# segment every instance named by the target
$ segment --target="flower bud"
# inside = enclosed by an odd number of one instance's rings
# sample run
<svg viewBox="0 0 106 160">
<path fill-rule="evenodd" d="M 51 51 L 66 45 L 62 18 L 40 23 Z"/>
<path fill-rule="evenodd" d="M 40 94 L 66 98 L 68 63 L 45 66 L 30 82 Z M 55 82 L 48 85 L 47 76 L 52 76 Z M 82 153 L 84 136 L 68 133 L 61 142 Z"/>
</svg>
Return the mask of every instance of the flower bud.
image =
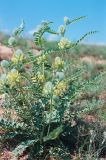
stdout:
<svg viewBox="0 0 106 160">
<path fill-rule="evenodd" d="M 4 82 L 6 81 L 6 74 L 5 73 L 0 76 L 0 80 Z"/>
<path fill-rule="evenodd" d="M 61 60 L 61 58 L 60 57 L 56 57 L 55 60 L 56 62 L 60 62 Z"/>
<path fill-rule="evenodd" d="M 14 67 L 12 70 L 11 68 L 11 72 L 17 72 L 17 71 Z"/>
<path fill-rule="evenodd" d="M 56 78 L 60 79 L 58 80 L 63 80 L 65 77 L 64 72 L 56 72 Z"/>
<path fill-rule="evenodd" d="M 8 43 L 11 47 L 12 46 L 16 45 L 16 41 L 15 37 L 10 37 L 8 41 Z"/>
<path fill-rule="evenodd" d="M 23 54 L 23 51 L 21 49 L 17 49 L 15 52 L 16 55 L 19 56 Z"/>
<path fill-rule="evenodd" d="M 64 22 L 67 26 L 70 22 L 70 19 L 69 18 L 65 16 L 64 18 Z"/>
<path fill-rule="evenodd" d="M 58 31 L 60 35 L 64 36 L 66 30 L 64 26 L 65 25 L 61 25 L 61 27 L 60 25 Z"/>
<path fill-rule="evenodd" d="M 1 67 L 8 68 L 9 66 L 9 62 L 6 60 L 2 60 L 1 63 Z"/>
<path fill-rule="evenodd" d="M 46 94 L 46 95 L 51 93 L 53 89 L 53 85 L 52 82 L 48 81 L 47 83 L 46 81 L 43 91 L 43 93 Z"/>
</svg>

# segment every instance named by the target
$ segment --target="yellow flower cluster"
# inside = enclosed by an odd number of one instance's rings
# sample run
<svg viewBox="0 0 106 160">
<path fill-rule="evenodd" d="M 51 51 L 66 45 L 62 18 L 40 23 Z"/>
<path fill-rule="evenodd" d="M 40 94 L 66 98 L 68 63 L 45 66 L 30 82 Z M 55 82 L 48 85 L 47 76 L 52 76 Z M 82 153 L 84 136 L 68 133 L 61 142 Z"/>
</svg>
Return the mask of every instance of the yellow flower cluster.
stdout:
<svg viewBox="0 0 106 160">
<path fill-rule="evenodd" d="M 55 87 L 54 91 L 54 95 L 59 96 L 60 96 L 66 91 L 67 87 L 67 85 L 65 81 L 60 81 Z"/>
<path fill-rule="evenodd" d="M 12 71 L 8 72 L 7 76 L 7 80 L 8 84 L 12 87 L 12 86 L 16 85 L 16 83 L 20 82 L 21 77 L 19 72 L 18 71 L 14 69 L 15 70 L 10 70 Z"/>
<path fill-rule="evenodd" d="M 46 55 L 42 55 L 38 57 L 37 60 L 37 64 L 40 64 L 46 61 L 47 58 Z"/>
<path fill-rule="evenodd" d="M 37 74 L 37 75 L 31 78 L 32 79 L 32 83 L 37 83 L 35 82 L 43 83 L 45 79 L 44 75 L 40 73 Z"/>
<path fill-rule="evenodd" d="M 59 41 L 58 45 L 60 49 L 65 49 L 66 47 L 66 49 L 70 47 L 70 43 L 71 44 L 69 40 L 65 38 L 61 38 L 60 43 Z"/>
<path fill-rule="evenodd" d="M 56 57 L 54 63 L 53 62 L 52 67 L 56 69 L 63 68 L 64 66 L 64 62 L 60 57 Z"/>
<path fill-rule="evenodd" d="M 12 59 L 11 57 L 11 61 L 15 64 L 16 64 L 23 61 L 24 59 L 24 54 L 20 54 L 20 55 L 13 54 Z"/>
</svg>

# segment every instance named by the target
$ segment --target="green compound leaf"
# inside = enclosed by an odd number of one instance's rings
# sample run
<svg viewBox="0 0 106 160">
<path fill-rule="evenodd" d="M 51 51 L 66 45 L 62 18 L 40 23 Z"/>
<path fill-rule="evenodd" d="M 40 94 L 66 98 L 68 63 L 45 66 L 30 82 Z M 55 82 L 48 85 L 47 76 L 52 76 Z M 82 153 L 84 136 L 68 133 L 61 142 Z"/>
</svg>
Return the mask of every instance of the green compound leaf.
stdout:
<svg viewBox="0 0 106 160">
<path fill-rule="evenodd" d="M 72 20 L 69 20 L 71 21 L 67 24 L 71 24 L 81 20 L 87 17 L 85 16 L 81 16 L 76 18 Z"/>
<path fill-rule="evenodd" d="M 51 29 L 49 25 L 54 22 L 45 21 L 47 22 L 42 22 L 40 26 L 38 27 L 37 31 L 35 31 L 33 35 L 34 37 L 34 41 L 36 45 L 41 46 L 42 44 L 42 40 L 44 33 L 58 34 L 58 33 Z"/>
<path fill-rule="evenodd" d="M 45 136 L 43 139 L 44 142 L 51 140 L 53 140 L 57 138 L 60 134 L 61 133 L 62 133 L 64 129 L 63 126 L 64 125 L 62 125 L 58 127 L 51 132 L 50 131 L 49 135 Z"/>
<path fill-rule="evenodd" d="M 13 151 L 12 154 L 13 152 L 14 156 L 19 157 L 17 156 L 22 155 L 25 150 L 32 145 L 37 142 L 38 142 L 38 138 L 37 140 L 28 140 L 19 144 Z"/>
<path fill-rule="evenodd" d="M 20 35 L 23 30 L 24 32 L 25 24 L 25 23 L 23 19 L 22 18 L 22 22 L 19 27 L 16 28 L 13 32 L 13 36 L 19 36 Z"/>
<path fill-rule="evenodd" d="M 99 32 L 97 31 L 90 31 L 85 34 L 78 40 L 77 41 L 76 43 L 71 46 L 73 47 L 77 45 L 84 39 L 88 36 Z"/>
</svg>

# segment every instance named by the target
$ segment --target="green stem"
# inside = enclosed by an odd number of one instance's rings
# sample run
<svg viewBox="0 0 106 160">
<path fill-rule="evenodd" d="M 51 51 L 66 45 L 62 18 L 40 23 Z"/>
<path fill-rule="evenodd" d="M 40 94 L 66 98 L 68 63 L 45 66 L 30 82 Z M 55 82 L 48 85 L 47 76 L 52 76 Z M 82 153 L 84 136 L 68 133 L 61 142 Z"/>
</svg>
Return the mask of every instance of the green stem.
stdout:
<svg viewBox="0 0 106 160">
<path fill-rule="evenodd" d="M 41 134 L 40 135 L 40 143 L 42 143 L 42 141 L 44 133 L 44 128 L 45 130 L 44 123 L 44 114 L 42 112 L 42 125 L 43 125 Z"/>
<path fill-rule="evenodd" d="M 44 63 L 43 61 L 42 67 L 43 77 L 44 75 Z"/>
<path fill-rule="evenodd" d="M 47 135 L 49 135 L 50 130 L 50 126 L 52 118 L 52 114 L 53 108 L 52 103 L 53 99 L 53 95 L 51 95 L 50 102 L 50 114 L 49 123 Z"/>
</svg>

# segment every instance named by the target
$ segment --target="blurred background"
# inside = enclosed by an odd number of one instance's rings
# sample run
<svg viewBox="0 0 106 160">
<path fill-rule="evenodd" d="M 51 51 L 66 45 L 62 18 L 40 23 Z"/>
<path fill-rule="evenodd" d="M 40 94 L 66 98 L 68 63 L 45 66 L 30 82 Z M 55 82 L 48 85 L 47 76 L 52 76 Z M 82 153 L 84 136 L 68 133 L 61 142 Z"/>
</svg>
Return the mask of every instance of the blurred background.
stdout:
<svg viewBox="0 0 106 160">
<path fill-rule="evenodd" d="M 106 11 L 106 0 L 51 0 L 0 0 L 0 44 L 1 42 L 0 49 L 0 58 L 1 60 L 7 57 L 11 57 L 12 51 L 8 48 L 8 39 L 12 32 L 14 28 L 15 28 L 20 25 L 22 19 L 24 19 L 25 23 L 25 30 L 20 38 L 18 42 L 18 44 L 21 48 L 25 49 L 27 44 L 32 48 L 35 53 L 36 53 L 36 47 L 32 40 L 33 40 L 33 33 L 36 29 L 36 26 L 40 24 L 42 20 L 49 20 L 53 22 L 52 27 L 54 30 L 58 30 L 58 26 L 62 25 L 64 16 L 66 16 L 72 19 L 76 18 L 80 16 L 86 16 L 86 18 L 76 23 L 74 23 L 70 26 L 69 26 L 67 31 L 66 36 L 69 40 L 73 42 L 79 39 L 83 35 L 88 32 L 94 30 L 99 31 L 98 33 L 93 35 L 89 36 L 82 41 L 80 45 L 78 45 L 75 49 L 71 50 L 71 53 L 75 56 L 94 56 L 88 58 L 92 59 L 93 58 L 106 59 L 106 17 L 105 19 Z M 58 39 L 56 35 L 47 35 L 45 36 L 46 42 L 45 46 L 50 49 L 53 47 L 56 48 L 57 46 L 57 41 Z"/>
<path fill-rule="evenodd" d="M 43 20 L 49 20 L 54 22 L 53 26 L 55 30 L 56 28 L 63 23 L 63 17 L 66 16 L 72 19 L 79 16 L 87 16 L 87 18 L 77 24 L 72 24 L 68 31 L 66 36 L 71 40 L 73 41 L 79 39 L 81 35 L 91 30 L 95 30 L 99 31 L 99 33 L 86 39 L 85 39 L 83 43 L 92 44 L 97 44 L 102 45 L 106 44 L 106 17 L 105 19 L 106 11 L 106 0 L 54 0 L 0 0 L 0 31 L 7 34 L 10 34 L 13 29 L 20 24 L 20 22 L 22 18 L 25 20 L 26 24 L 26 29 L 23 36 L 27 37 L 31 37 L 33 32 L 38 24 Z M 56 40 L 57 36 L 48 36 L 47 38 L 49 41 Z"/>
</svg>

